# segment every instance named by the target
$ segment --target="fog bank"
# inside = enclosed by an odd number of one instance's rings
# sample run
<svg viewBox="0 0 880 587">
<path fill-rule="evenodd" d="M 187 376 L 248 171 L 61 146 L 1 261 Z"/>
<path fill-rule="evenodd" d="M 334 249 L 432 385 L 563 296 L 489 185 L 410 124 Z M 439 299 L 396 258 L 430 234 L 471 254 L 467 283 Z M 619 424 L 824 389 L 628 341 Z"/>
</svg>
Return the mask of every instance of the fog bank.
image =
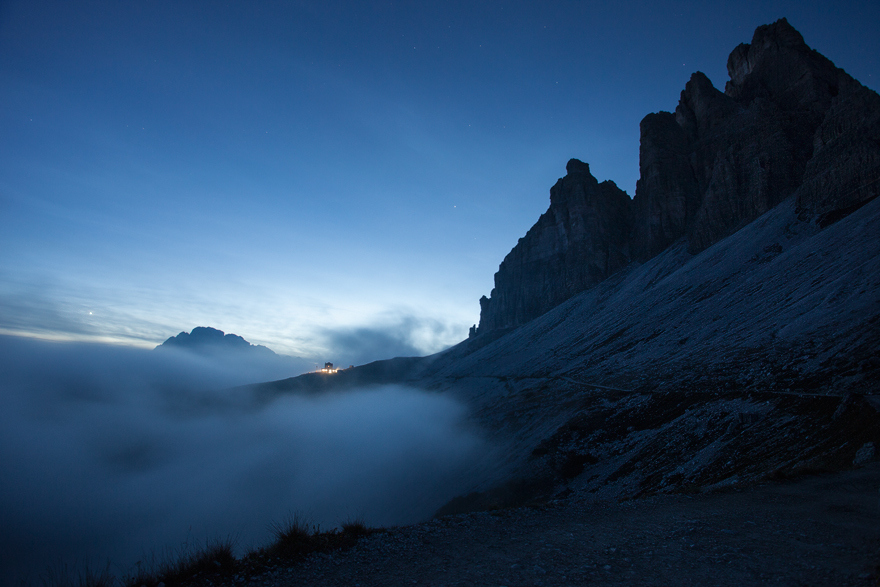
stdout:
<svg viewBox="0 0 880 587">
<path fill-rule="evenodd" d="M 267 526 L 295 511 L 326 528 L 360 516 L 371 526 L 417 522 L 465 488 L 465 474 L 482 448 L 478 435 L 464 426 L 465 410 L 448 397 L 390 385 L 312 398 L 286 396 L 259 406 L 237 391 L 219 391 L 235 377 L 219 366 L 172 354 L 97 345 L 51 343 L 0 336 L 0 583 L 25 573 L 33 581 L 39 571 L 58 560 L 104 562 L 109 558 L 118 572 L 149 554 L 189 540 L 234 536 L 242 548 L 264 544 L 271 537 Z"/>
</svg>

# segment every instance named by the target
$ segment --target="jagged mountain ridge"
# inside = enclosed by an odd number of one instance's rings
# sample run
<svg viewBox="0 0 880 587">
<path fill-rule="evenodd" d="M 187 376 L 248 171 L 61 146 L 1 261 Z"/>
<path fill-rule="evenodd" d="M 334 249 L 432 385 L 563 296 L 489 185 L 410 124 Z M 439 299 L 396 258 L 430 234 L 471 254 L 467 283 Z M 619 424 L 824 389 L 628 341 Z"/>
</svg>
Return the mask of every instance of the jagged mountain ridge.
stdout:
<svg viewBox="0 0 880 587">
<path fill-rule="evenodd" d="M 182 331 L 178 335 L 170 337 L 155 348 L 160 349 L 174 348 L 199 353 L 221 352 L 220 351 L 257 354 L 263 356 L 278 356 L 275 352 L 262 345 L 253 345 L 242 337 L 231 333 L 227 334 L 220 330 L 210 327 L 194 327 L 191 332 Z"/>
<path fill-rule="evenodd" d="M 597 183 L 586 164 L 574 159 L 566 166 L 567 174 L 551 190 L 551 206 L 501 263 L 490 298 L 482 297 L 479 332 L 522 325 L 570 297 L 597 284 L 631 262 L 645 262 L 682 239 L 694 255 L 751 222 L 790 196 L 796 197 L 799 216 L 826 226 L 880 195 L 880 97 L 806 45 L 802 37 L 785 19 L 757 28 L 751 43 L 738 46 L 728 57 L 729 80 L 722 94 L 700 71 L 692 75 L 674 112 L 649 113 L 640 124 L 640 178 L 632 201 L 611 182 Z"/>
<path fill-rule="evenodd" d="M 254 388 L 262 394 L 307 393 L 380 383 L 400 383 L 457 396 L 472 409 L 475 421 L 499 450 L 487 455 L 474 474 L 474 489 L 482 492 L 443 511 L 498 505 L 531 495 L 570 490 L 619 496 L 743 484 L 813 470 L 839 470 L 875 458 L 880 436 L 880 208 L 872 149 L 879 144 L 877 95 L 854 82 L 823 105 L 805 97 L 818 86 L 812 81 L 781 101 L 793 117 L 823 111 L 809 160 L 796 152 L 763 161 L 742 160 L 752 147 L 785 150 L 779 145 L 752 145 L 746 133 L 715 155 L 708 201 L 688 200 L 686 187 L 698 184 L 692 163 L 724 142 L 726 120 L 716 110 L 747 116 L 748 107 L 717 91 L 697 73 L 683 96 L 682 116 L 693 111 L 694 135 L 717 146 L 699 151 L 671 113 L 659 114 L 672 138 L 661 140 L 642 126 L 643 155 L 671 149 L 678 157 L 642 158 L 643 179 L 630 211 L 651 199 L 658 205 L 656 255 L 632 238 L 640 218 L 616 207 L 621 194 L 591 177 L 585 164 L 570 161 L 568 175 L 553 187 L 551 207 L 502 264 L 499 275 L 520 289 L 494 291 L 485 328 L 455 347 L 432 357 L 389 360 L 351 369 L 332 379 L 303 376 Z M 757 30 L 752 44 L 733 51 L 733 79 L 748 80 L 749 72 L 779 69 L 749 48 L 781 35 L 777 45 L 818 63 L 819 71 L 830 71 L 816 54 L 796 43 L 800 36 L 784 21 Z M 770 194 L 765 188 L 780 185 L 773 169 L 795 169 L 800 156 L 803 180 L 786 193 Z M 632 231 L 612 258 L 601 245 L 603 237 L 629 221 Z M 760 95 L 769 90 L 740 81 L 741 94 L 759 109 L 777 108 Z M 552 247 L 561 244 L 584 256 L 593 270 L 568 271 L 563 265 L 571 259 Z M 703 207 L 726 200 L 742 214 L 728 216 L 721 205 L 718 225 Z M 736 186 L 758 191 L 739 203 L 740 190 L 722 191 L 726 172 Z M 830 130 L 848 102 L 861 114 Z M 554 295 L 568 295 L 572 275 L 581 275 L 580 290 L 554 305 Z M 538 267 L 549 291 L 529 279 L 528 266 Z M 571 235 L 574 226 L 599 227 L 600 235 Z M 716 242 L 702 246 L 705 233 Z"/>
<path fill-rule="evenodd" d="M 196 360 L 210 363 L 235 373 L 234 381 L 268 381 L 284 377 L 294 376 L 312 370 L 314 363 L 300 357 L 278 354 L 264 345 L 253 345 L 240 336 L 210 327 L 194 327 L 191 332 L 182 331 L 178 335 L 170 337 L 161 344 L 156 346 L 154 350 L 160 353 L 178 353 Z"/>
</svg>

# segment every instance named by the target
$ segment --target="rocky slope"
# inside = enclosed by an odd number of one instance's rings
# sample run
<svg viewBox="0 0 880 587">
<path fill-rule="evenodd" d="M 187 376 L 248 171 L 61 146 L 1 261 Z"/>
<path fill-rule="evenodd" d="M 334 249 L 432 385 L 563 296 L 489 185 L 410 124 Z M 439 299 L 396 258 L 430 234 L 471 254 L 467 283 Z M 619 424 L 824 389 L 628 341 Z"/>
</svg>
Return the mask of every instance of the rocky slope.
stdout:
<svg viewBox="0 0 880 587">
<path fill-rule="evenodd" d="M 550 208 L 501 263 L 490 298 L 482 298 L 479 332 L 522 325 L 583 290 L 589 289 L 630 262 L 649 260 L 678 242 L 686 242 L 689 254 L 698 253 L 759 217 L 789 197 L 795 198 L 799 216 L 825 227 L 880 195 L 880 98 L 804 43 L 802 36 L 784 19 L 757 29 L 751 43 L 738 46 L 728 58 L 729 82 L 721 93 L 703 73 L 695 73 L 685 87 L 675 112 L 650 113 L 641 123 L 640 178 L 631 201 L 610 182 L 597 183 L 584 163 L 574 160 L 567 165 L 567 175 L 552 188 Z"/>
<path fill-rule="evenodd" d="M 251 388 L 261 394 L 312 393 L 382 383 L 400 383 L 458 397 L 471 408 L 474 422 L 494 447 L 470 474 L 472 492 L 440 510 L 452 512 L 506 505 L 573 492 L 617 498 L 745 485 L 813 470 L 842 470 L 876 459 L 880 438 L 880 203 L 877 196 L 878 98 L 806 46 L 785 20 L 757 30 L 752 44 L 736 48 L 730 59 L 731 82 L 722 94 L 699 73 L 688 84 L 677 112 L 651 115 L 642 122 L 642 176 L 636 198 L 630 203 L 612 184 L 599 184 L 580 161 L 569 162 L 568 173 L 553 189 L 550 209 L 504 260 L 492 299 L 484 301 L 481 328 L 471 338 L 436 356 L 379 362 L 345 371 L 332 379 L 302 377 Z"/>
<path fill-rule="evenodd" d="M 475 418 L 504 450 L 505 460 L 491 462 L 495 479 L 515 479 L 514 484 L 475 499 L 474 507 L 571 489 L 625 496 L 731 484 L 748 484 L 773 476 L 786 476 L 812 469 L 846 469 L 861 458 L 872 459 L 880 440 L 880 198 L 825 229 L 799 219 L 793 196 L 745 228 L 692 257 L 682 242 L 643 264 L 625 270 L 519 328 L 475 337 L 403 375 L 413 383 L 457 395 L 474 408 Z M 532 484 L 506 493 L 518 483 Z"/>
<path fill-rule="evenodd" d="M 295 565 L 276 564 L 261 573 L 218 584 L 249 585 L 255 587 L 307 585 L 342 586 L 428 585 L 433 586 L 463 585 L 552 586 L 589 585 L 618 586 L 762 586 L 770 584 L 809 586 L 875 586 L 880 576 L 877 554 L 880 543 L 880 516 L 876 504 L 880 468 L 876 465 L 835 477 L 813 476 L 794 483 L 768 485 L 748 492 L 728 492 L 700 495 L 657 496 L 636 501 L 614 502 L 571 496 L 543 505 L 447 517 L 404 528 L 396 528 L 364 538 L 351 550 L 316 554 Z"/>
<path fill-rule="evenodd" d="M 687 85 L 676 113 L 650 114 L 642 123 L 642 178 L 633 202 L 608 182 L 600 184 L 581 161 L 569 161 L 568 173 L 551 191 L 551 207 L 501 264 L 492 298 L 484 301 L 480 329 L 470 339 L 436 356 L 380 362 L 346 371 L 334 379 L 301 377 L 259 387 L 262 394 L 315 392 L 380 383 L 400 383 L 454 395 L 471 407 L 474 420 L 497 449 L 475 468 L 471 484 L 476 493 L 447 505 L 445 512 L 479 509 L 572 491 L 622 497 L 744 484 L 810 470 L 840 470 L 875 458 L 880 439 L 880 207 L 877 197 L 878 97 L 806 46 L 785 20 L 758 29 L 751 45 L 737 47 L 730 59 L 731 82 L 722 94 L 699 73 Z"/>
<path fill-rule="evenodd" d="M 826 228 L 799 218 L 796 199 L 791 197 L 756 221 L 698 254 L 689 254 L 683 241 L 645 263 L 629 267 L 521 327 L 479 334 L 436 356 L 377 362 L 328 377 L 304 376 L 251 388 L 263 394 L 315 393 L 381 383 L 399 383 L 458 397 L 472 409 L 473 420 L 497 451 L 489 451 L 472 472 L 470 486 L 474 493 L 447 505 L 443 513 L 489 508 L 576 491 L 618 498 L 688 490 L 745 486 L 770 478 L 790 477 L 810 470 L 842 470 L 877 458 L 880 430 L 880 198 Z"/>
</svg>

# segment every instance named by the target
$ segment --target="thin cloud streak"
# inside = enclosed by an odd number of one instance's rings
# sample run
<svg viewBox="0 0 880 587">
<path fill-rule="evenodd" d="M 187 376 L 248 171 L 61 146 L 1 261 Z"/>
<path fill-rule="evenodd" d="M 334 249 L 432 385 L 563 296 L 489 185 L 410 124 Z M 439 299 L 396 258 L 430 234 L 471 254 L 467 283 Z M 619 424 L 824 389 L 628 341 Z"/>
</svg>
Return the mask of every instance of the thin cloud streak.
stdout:
<svg viewBox="0 0 880 587">
<path fill-rule="evenodd" d="M 383 320 L 372 325 L 345 328 L 327 329 L 319 334 L 318 339 L 327 350 L 328 356 L 337 357 L 336 361 L 342 365 L 360 365 L 379 360 L 403 356 L 422 356 L 438 352 L 459 341 L 455 326 L 440 320 L 424 318 L 406 314 L 387 316 Z"/>
<path fill-rule="evenodd" d="M 0 333 L 56 340 L 105 342 L 149 348 L 182 331 L 188 331 L 197 326 L 209 326 L 242 336 L 252 343 L 265 345 L 277 353 L 301 357 L 310 363 L 330 360 L 340 364 L 360 364 L 396 356 L 428 355 L 459 342 L 466 334 L 465 323 L 439 318 L 434 314 L 404 307 L 388 310 L 370 306 L 342 309 L 314 301 L 308 308 L 308 322 L 295 316 L 302 306 L 292 303 L 284 304 L 281 294 L 263 292 L 257 298 L 244 303 L 231 302 L 217 292 L 180 291 L 173 297 L 169 291 L 113 291 L 46 276 L 32 276 L 26 279 L 7 275 L 0 285 Z M 123 305 L 113 301 L 124 296 L 129 302 Z M 271 314 L 272 320 L 264 320 L 265 314 Z"/>
</svg>

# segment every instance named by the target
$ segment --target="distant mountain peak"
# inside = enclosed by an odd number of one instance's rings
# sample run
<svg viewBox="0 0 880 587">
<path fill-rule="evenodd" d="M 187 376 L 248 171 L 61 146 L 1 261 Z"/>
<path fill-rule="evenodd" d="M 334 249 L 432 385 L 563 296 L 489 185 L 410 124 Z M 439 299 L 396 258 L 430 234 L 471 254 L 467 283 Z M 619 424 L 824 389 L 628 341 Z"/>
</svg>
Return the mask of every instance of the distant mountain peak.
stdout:
<svg viewBox="0 0 880 587">
<path fill-rule="evenodd" d="M 155 348 L 171 348 L 201 353 L 232 352 L 241 352 L 267 354 L 276 355 L 273 351 L 262 345 L 253 345 L 242 337 L 235 334 L 227 334 L 220 330 L 210 327 L 204 327 L 200 326 L 192 329 L 189 333 L 182 331 L 177 335 L 169 338 Z"/>
</svg>

